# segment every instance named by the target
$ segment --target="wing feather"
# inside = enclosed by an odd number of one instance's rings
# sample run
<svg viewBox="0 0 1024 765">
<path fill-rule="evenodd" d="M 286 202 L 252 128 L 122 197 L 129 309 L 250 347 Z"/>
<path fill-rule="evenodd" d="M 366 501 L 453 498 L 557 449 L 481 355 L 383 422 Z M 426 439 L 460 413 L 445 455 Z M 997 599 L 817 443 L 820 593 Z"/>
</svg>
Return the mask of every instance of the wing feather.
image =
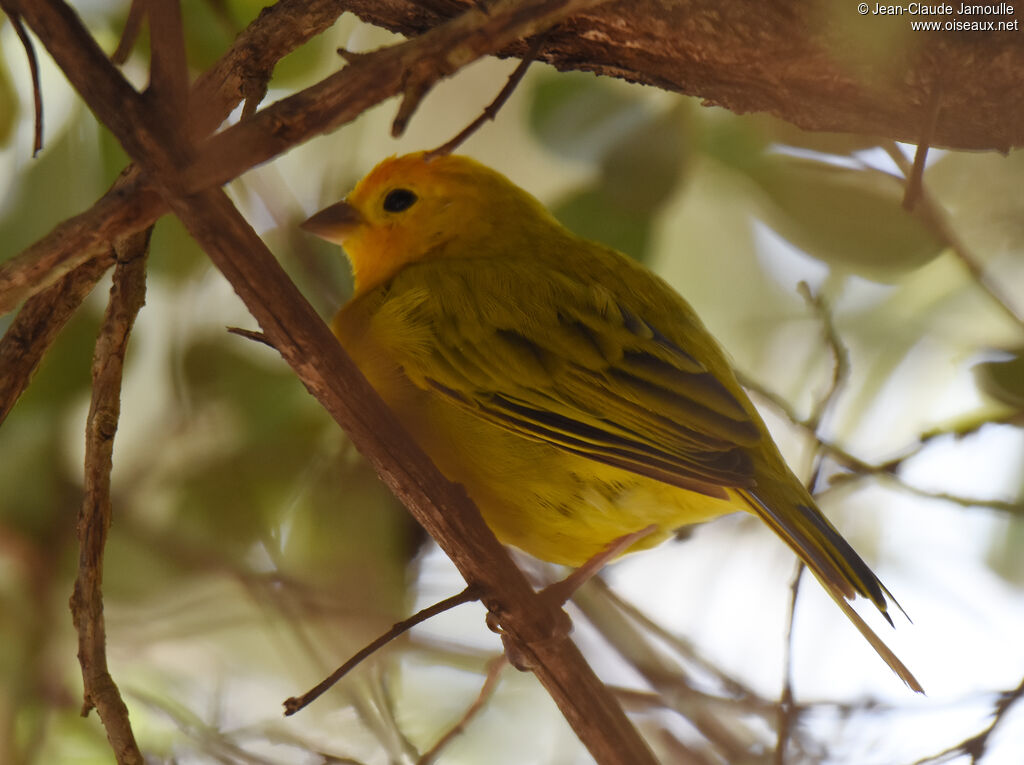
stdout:
<svg viewBox="0 0 1024 765">
<path fill-rule="evenodd" d="M 747 449 L 763 437 L 744 404 L 686 344 L 679 325 L 693 315 L 680 300 L 680 315 L 658 328 L 629 293 L 615 294 L 597 284 L 586 284 L 553 270 L 540 279 L 532 268 L 516 268 L 515 261 L 490 264 L 485 270 L 477 264 L 448 260 L 441 269 L 428 260 L 408 267 L 389 284 L 382 313 L 398 324 L 389 334 L 408 339 L 401 361 L 411 380 L 444 396 L 458 406 L 525 437 L 540 440 L 567 451 L 689 489 L 721 497 L 727 487 L 752 487 L 754 469 Z M 719 353 L 706 338 L 703 328 L 692 328 L 704 354 Z M 494 275 L 496 267 L 511 272 L 521 281 L 511 290 L 512 274 Z M 434 342 L 416 341 L 418 333 L 434 337 Z M 510 296 L 525 295 L 518 303 Z"/>
</svg>

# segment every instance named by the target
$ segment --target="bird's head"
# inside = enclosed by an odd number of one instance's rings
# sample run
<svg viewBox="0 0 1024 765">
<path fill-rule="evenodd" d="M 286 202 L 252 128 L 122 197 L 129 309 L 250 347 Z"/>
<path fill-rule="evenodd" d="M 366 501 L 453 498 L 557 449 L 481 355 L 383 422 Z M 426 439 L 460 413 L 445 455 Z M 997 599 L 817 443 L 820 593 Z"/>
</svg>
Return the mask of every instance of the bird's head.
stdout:
<svg viewBox="0 0 1024 765">
<path fill-rule="evenodd" d="M 487 257 L 516 247 L 525 230 L 536 231 L 536 226 L 558 226 L 539 202 L 498 173 L 467 157 L 453 155 L 428 157 L 422 152 L 385 159 L 357 184 L 344 200 L 325 208 L 301 224 L 305 230 L 343 246 L 351 262 L 357 294 L 388 280 L 408 264 L 431 257 Z"/>
</svg>

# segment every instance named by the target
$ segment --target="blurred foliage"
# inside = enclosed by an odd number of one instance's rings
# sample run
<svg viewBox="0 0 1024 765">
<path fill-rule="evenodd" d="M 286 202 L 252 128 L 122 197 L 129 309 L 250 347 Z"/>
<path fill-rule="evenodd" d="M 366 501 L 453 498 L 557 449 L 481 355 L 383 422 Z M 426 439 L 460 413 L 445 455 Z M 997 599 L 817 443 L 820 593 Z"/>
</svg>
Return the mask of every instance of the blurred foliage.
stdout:
<svg viewBox="0 0 1024 765">
<path fill-rule="evenodd" d="M 153 233 L 148 298 L 130 347 L 114 472 L 115 512 L 106 562 L 106 603 L 112 665 L 147 753 L 166 762 L 306 762 L 324 752 L 369 762 L 403 762 L 429 747 L 470 706 L 498 642 L 468 605 L 388 648 L 312 708 L 282 723 L 278 703 L 314 683 L 397 618 L 457 590 L 459 579 L 424 549 L 422 534 L 274 351 L 224 331 L 253 323 L 180 224 L 165 217 Z M 798 295 L 796 282 L 807 280 L 828 305 L 851 367 L 822 435 L 872 464 L 913 452 L 915 465 L 936 460 L 934 491 L 1020 504 L 1024 489 L 1018 427 L 982 428 L 987 420 L 1010 421 L 1024 409 L 1021 327 L 997 309 L 925 219 L 902 208 L 902 189 L 877 139 L 839 134 L 809 134 L 764 115 L 738 116 L 651 89 L 536 66 L 504 110 L 465 149 L 540 194 L 565 225 L 647 262 L 688 297 L 746 375 L 805 415 L 827 386 L 833 371 L 819 318 Z M 108 289 L 104 283 L 64 330 L 0 433 L 0 719 L 0 762 L 106 762 L 110 751 L 96 717 L 80 719 L 80 685 L 67 603 L 77 557 L 74 535 L 92 347 Z M 924 625 L 901 640 L 979 626 L 959 642 L 898 651 L 947 701 L 1014 686 L 1019 679 L 1019 656 L 996 641 L 1023 618 L 1009 606 L 1022 582 L 1023 517 L 941 502 L 915 504 L 883 480 L 912 482 L 902 464 L 878 482 L 828 493 L 829 510 L 858 547 L 897 575 L 903 605 L 924 604 Z M 699 528 L 685 544 L 630 560 L 667 558 L 699 568 L 648 574 L 644 606 L 699 643 L 683 663 L 703 682 L 688 696 L 673 686 L 669 710 L 700 720 L 699 694 L 723 689 L 716 722 L 724 733 L 770 749 L 779 676 L 771 615 L 781 620 L 790 560 L 754 545 L 751 523 Z M 492 61 L 428 95 L 402 144 L 387 138 L 388 107 L 248 174 L 229 190 L 315 307 L 327 317 L 352 291 L 346 263 L 336 249 L 298 233 L 295 223 L 340 192 L 384 154 L 428 147 L 459 131 L 451 109 L 501 86 L 503 69 Z M 102 194 L 125 164 L 125 154 L 76 99 L 48 84 L 46 147 L 37 160 L 27 158 L 31 95 L 11 60 L 13 33 L 0 25 L 0 166 L 10 180 L 0 201 L 0 258 L 10 257 Z M 977 261 L 1024 307 L 1024 152 L 1007 157 L 933 152 L 924 181 Z M 448 750 L 450 762 L 577 762 L 586 757 L 531 678 L 507 673 L 492 704 Z M 906 735 L 896 703 L 800 718 L 798 752 L 835 755 L 878 742 L 889 761 L 911 761 L 957 741 L 955 728 L 923 738 Z M 189 0 L 182 5 L 194 72 L 209 66 L 264 3 L 260 0 Z M 271 88 L 293 89 L 339 67 L 335 47 L 368 48 L 383 38 L 346 16 L 333 30 L 295 52 L 277 66 Z M 796 676 L 823 698 L 832 699 L 832 666 L 857 653 L 832 632 L 827 608 L 810 620 L 819 649 Z M 636 714 L 655 740 L 667 731 L 692 745 L 701 736 L 658 707 Z M 780 417 L 769 419 L 794 467 L 808 465 L 813 445 Z M 128 3 L 91 3 L 89 21 L 116 40 Z M 818 4 L 840 47 L 860 17 Z M 676 666 L 631 632 L 623 643 L 663 674 Z M 983 677 L 972 662 L 987 654 L 999 657 L 1003 674 Z M 148 57 L 145 33 L 128 67 L 138 72 Z M 1015 587 L 1000 601 L 989 583 L 993 573 Z M 599 654 L 602 669 L 615 677 L 624 660 Z M 919 441 L 921 434 L 946 431 L 973 436 Z M 875 689 L 852 685 L 846 698 L 870 697 Z M 752 694 L 736 694 L 730 676 L 742 676 Z M 944 605 L 939 619 L 927 611 L 931 598 Z M 959 466 L 974 458 L 980 477 Z M 878 67 L 899 63 L 880 51 Z"/>
<path fill-rule="evenodd" d="M 1007 358 L 980 363 L 975 367 L 978 383 L 982 390 L 1003 403 L 1018 410 L 1024 411 L 1024 357 L 1022 353 L 1023 349 L 1018 348 L 1007 353 Z"/>
<path fill-rule="evenodd" d="M 590 74 L 571 73 L 543 79 L 534 89 L 529 122 L 544 146 L 553 151 L 597 166 L 597 178 L 552 204 L 551 210 L 564 225 L 586 237 L 603 242 L 642 261 L 647 258 L 655 218 L 684 177 L 691 144 L 685 124 L 691 104 L 681 101 L 667 110 L 657 111 L 636 89 L 612 87 Z"/>
<path fill-rule="evenodd" d="M 769 200 L 766 222 L 793 245 L 832 266 L 875 281 L 890 281 L 922 266 L 940 255 L 946 245 L 921 217 L 904 209 L 901 202 L 904 190 L 900 180 L 872 168 L 853 168 L 779 154 L 765 158 L 751 175 Z"/>
<path fill-rule="evenodd" d="M 119 163 L 115 169 L 105 161 L 108 156 L 108 141 L 100 138 L 101 132 L 90 112 L 79 104 L 74 104 L 70 117 L 56 135 L 49 133 L 44 151 L 27 166 L 23 165 L 16 184 L 10 186 L 4 205 L 4 214 L 0 221 L 0 241 L 4 242 L 4 259 L 25 247 L 47 232 L 55 220 L 70 217 L 90 205 L 106 189 L 123 166 Z M 15 148 L 26 154 L 30 152 L 31 142 Z"/>
<path fill-rule="evenodd" d="M 0 66 L 0 145 L 6 145 L 9 141 L 19 118 L 19 109 L 17 96 L 6 66 Z"/>
</svg>

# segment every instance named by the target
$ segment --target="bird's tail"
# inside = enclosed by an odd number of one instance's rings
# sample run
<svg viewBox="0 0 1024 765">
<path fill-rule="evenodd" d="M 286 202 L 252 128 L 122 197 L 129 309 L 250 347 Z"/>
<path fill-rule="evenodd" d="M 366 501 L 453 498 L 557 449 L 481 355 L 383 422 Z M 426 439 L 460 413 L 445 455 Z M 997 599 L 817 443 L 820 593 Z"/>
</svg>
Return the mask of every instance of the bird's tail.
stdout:
<svg viewBox="0 0 1024 765">
<path fill-rule="evenodd" d="M 775 531 L 790 547 L 821 583 L 829 594 L 858 630 L 893 671 L 914 691 L 923 693 L 923 689 L 909 670 L 852 608 L 849 602 L 859 595 L 869 598 L 891 625 L 892 620 L 887 610 L 890 602 L 902 611 L 900 606 L 863 560 L 815 506 L 808 495 L 805 502 L 798 500 L 779 502 L 768 502 L 760 496 L 757 489 L 744 489 L 739 492 L 755 514 Z"/>
</svg>

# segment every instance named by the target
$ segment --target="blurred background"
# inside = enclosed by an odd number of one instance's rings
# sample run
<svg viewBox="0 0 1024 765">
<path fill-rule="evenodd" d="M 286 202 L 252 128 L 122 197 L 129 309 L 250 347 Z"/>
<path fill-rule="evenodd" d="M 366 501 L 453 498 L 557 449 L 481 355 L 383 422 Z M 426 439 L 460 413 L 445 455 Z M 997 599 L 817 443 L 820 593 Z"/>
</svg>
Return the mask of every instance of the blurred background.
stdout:
<svg viewBox="0 0 1024 765">
<path fill-rule="evenodd" d="M 894 677 L 810 577 L 803 583 L 795 609 L 789 670 L 796 706 L 788 762 L 921 763 L 987 729 L 1000 697 L 1024 678 L 1023 360 L 1024 264 L 1024 157 L 931 151 L 924 182 L 956 241 L 925 217 L 903 211 L 901 169 L 914 149 L 860 136 L 808 134 L 764 115 L 740 116 L 673 94 L 534 64 L 508 104 L 461 149 L 533 192 L 570 228 L 643 260 L 688 299 L 730 354 L 798 476 L 810 476 L 822 451 L 802 422 L 818 418 L 825 450 L 817 488 L 823 509 L 889 587 L 914 622 L 896 615 L 896 630 L 861 610 L 928 690 L 917 698 Z M 478 604 L 462 605 L 387 646 L 311 707 L 285 720 L 280 703 L 310 687 L 393 622 L 463 588 L 461 580 L 273 350 L 225 331 L 230 326 L 258 329 L 228 285 L 174 219 L 167 217 L 153 232 L 147 299 L 131 339 L 114 458 L 114 516 L 104 569 L 108 653 L 140 743 L 152 763 L 405 763 L 420 760 L 472 705 L 501 646 Z M 773 762 L 787 650 L 793 555 L 755 518 L 737 514 L 615 564 L 569 608 L 582 648 L 665 762 Z M 0 432 L 0 763 L 105 763 L 113 760 L 97 716 L 81 717 L 81 680 L 68 604 L 77 561 L 75 518 L 79 506 L 91 353 L 109 287 L 106 279 L 67 327 Z M 517 63 L 490 59 L 470 66 L 429 94 L 400 141 L 389 137 L 395 101 L 232 182 L 228 191 L 325 319 L 345 300 L 352 286 L 342 251 L 298 231 L 297 222 L 344 195 L 380 158 L 442 144 L 478 116 Z M 44 54 L 45 149 L 31 159 L 32 93 L 22 47 L 6 21 L 0 27 L 0 253 L 9 258 L 99 197 L 127 161 Z M 534 677 L 505 667 L 486 706 L 436 757 L 444 763 L 586 763 L 590 759 Z M 306 87 L 342 65 L 335 48 L 365 51 L 398 39 L 344 14 L 335 27 L 279 64 L 268 101 Z M 184 2 L 189 61 L 197 73 L 212 64 L 262 2 Z M 1020 763 L 1024 746 L 1024 701 L 1010 707 L 983 748 L 985 763 Z M 75 5 L 106 51 L 116 47 L 128 3 L 94 0 Z M 972 278 L 963 257 L 979 263 L 1009 307 Z M 145 38 L 124 71 L 145 82 Z M 519 557 L 538 582 L 561 574 Z M 955 751 L 942 762 L 971 762 Z"/>
</svg>

